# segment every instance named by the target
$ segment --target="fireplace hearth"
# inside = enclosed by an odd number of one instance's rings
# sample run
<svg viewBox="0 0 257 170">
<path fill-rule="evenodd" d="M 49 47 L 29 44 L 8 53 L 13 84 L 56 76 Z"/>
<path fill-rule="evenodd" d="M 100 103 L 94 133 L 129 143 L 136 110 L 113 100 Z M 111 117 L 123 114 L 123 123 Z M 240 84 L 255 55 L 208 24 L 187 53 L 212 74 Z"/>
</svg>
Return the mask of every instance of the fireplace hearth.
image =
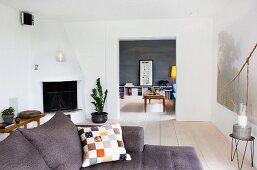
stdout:
<svg viewBox="0 0 257 170">
<path fill-rule="evenodd" d="M 70 111 L 75 110 L 78 108 L 77 99 L 77 81 L 65 81 L 61 82 L 43 82 L 43 103 L 44 111 L 45 113 L 49 112 L 62 111 Z"/>
</svg>

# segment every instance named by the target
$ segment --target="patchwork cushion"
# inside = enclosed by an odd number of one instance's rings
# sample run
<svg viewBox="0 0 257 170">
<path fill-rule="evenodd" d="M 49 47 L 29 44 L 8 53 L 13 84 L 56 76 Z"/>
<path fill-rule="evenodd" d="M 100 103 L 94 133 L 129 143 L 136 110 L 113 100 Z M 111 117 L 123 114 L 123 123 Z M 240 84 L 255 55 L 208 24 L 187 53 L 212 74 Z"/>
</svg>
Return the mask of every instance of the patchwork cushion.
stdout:
<svg viewBox="0 0 257 170">
<path fill-rule="evenodd" d="M 124 144 L 122 137 L 122 133 L 121 126 L 118 124 L 109 124 L 111 125 L 107 125 L 99 127 L 94 127 L 78 128 L 79 132 L 82 142 L 84 152 L 83 161 L 82 167 L 88 167 L 88 166 L 104 162 L 107 162 L 121 160 L 131 160 L 131 158 L 129 154 L 127 154 L 125 149 Z"/>
<path fill-rule="evenodd" d="M 142 157 L 142 152 L 139 152 L 135 153 L 130 153 L 130 154 L 133 159 L 134 160 L 128 161 L 119 161 L 104 163 L 97 164 L 93 166 L 85 167 L 83 167 L 79 170 L 143 170 Z M 149 170 L 151 169 L 146 169 Z"/>
<path fill-rule="evenodd" d="M 54 117 L 44 124 L 38 127 L 31 129 L 19 129 L 22 133 L 31 143 L 39 152 L 45 161 L 48 166 L 52 169 L 60 169 L 64 170 L 79 169 L 82 164 L 82 160 L 83 152 L 81 146 L 81 141 L 76 127 L 68 117 L 61 112 L 57 112 Z"/>
<path fill-rule="evenodd" d="M 37 169 L 44 170 L 50 170 L 50 169 L 46 164 L 44 160 L 37 150 L 31 144 L 18 130 L 14 130 L 4 141 L 0 142 L 0 169 L 11 170 L 33 170 Z"/>
</svg>

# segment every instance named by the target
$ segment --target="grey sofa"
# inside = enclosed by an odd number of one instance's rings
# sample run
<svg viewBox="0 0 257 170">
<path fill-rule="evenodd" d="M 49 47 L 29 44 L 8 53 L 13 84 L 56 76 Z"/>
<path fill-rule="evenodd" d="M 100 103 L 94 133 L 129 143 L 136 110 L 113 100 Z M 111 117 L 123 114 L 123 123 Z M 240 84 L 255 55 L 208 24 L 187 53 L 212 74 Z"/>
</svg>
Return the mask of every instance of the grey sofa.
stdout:
<svg viewBox="0 0 257 170">
<path fill-rule="evenodd" d="M 122 126 L 124 142 L 127 152 L 131 154 L 132 160 L 130 161 L 119 161 L 100 164 L 85 168 L 81 168 L 83 152 L 80 138 L 78 134 L 77 128 L 67 116 L 60 112 L 57 112 L 53 118 L 39 127 L 31 129 L 18 129 L 11 133 L 4 141 L 0 142 L 0 169 L 17 170 L 47 170 L 51 169 L 64 170 L 99 170 L 113 170 L 117 169 L 132 170 L 189 170 L 201 170 L 202 168 L 199 160 L 193 148 L 191 147 L 172 147 L 164 146 L 144 145 L 144 136 L 143 128 L 139 127 Z"/>
</svg>

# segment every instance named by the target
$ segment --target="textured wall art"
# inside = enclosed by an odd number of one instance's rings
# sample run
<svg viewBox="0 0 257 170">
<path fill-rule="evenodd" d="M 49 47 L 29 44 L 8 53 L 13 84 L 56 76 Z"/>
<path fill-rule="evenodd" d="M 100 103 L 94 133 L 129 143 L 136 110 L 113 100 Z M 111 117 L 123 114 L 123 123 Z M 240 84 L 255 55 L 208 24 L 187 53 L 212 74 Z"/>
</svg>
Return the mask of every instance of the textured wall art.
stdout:
<svg viewBox="0 0 257 170">
<path fill-rule="evenodd" d="M 217 92 L 217 101 L 221 104 L 226 107 L 230 110 L 236 112 L 238 107 L 238 100 L 240 99 L 240 95 L 238 89 L 237 90 L 238 84 L 238 82 L 234 82 L 231 84 L 229 86 L 227 85 L 237 73 L 239 70 L 234 66 L 235 62 L 239 59 L 240 53 L 239 48 L 232 36 L 225 32 L 220 32 L 219 37 L 219 43 L 218 64 L 218 69 Z"/>
<path fill-rule="evenodd" d="M 219 51 L 218 55 L 217 92 L 217 99 L 218 103 L 219 103 L 227 108 L 232 111 L 238 113 L 240 103 L 247 103 L 247 111 L 248 116 L 252 122 L 257 123 L 257 109 L 256 105 L 257 99 L 256 93 L 257 93 L 256 87 L 255 87 L 257 80 L 256 75 L 257 77 L 256 71 L 254 66 L 257 62 L 257 59 L 254 53 L 257 45 L 254 46 L 252 50 L 247 54 L 241 54 L 240 48 L 240 44 L 236 43 L 232 35 L 226 32 L 219 32 Z"/>
</svg>

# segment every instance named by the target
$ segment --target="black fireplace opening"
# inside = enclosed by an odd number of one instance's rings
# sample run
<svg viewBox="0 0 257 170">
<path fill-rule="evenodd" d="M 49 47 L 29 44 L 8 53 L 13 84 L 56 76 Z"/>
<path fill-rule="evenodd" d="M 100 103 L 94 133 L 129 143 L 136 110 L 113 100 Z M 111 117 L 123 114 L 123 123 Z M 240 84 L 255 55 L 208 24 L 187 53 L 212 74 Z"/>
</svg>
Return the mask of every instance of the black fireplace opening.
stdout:
<svg viewBox="0 0 257 170">
<path fill-rule="evenodd" d="M 69 111 L 76 110 L 77 108 L 77 81 L 65 81 L 63 82 L 43 82 L 43 103 L 44 111 L 45 113 L 49 112 L 62 111 Z"/>
</svg>

